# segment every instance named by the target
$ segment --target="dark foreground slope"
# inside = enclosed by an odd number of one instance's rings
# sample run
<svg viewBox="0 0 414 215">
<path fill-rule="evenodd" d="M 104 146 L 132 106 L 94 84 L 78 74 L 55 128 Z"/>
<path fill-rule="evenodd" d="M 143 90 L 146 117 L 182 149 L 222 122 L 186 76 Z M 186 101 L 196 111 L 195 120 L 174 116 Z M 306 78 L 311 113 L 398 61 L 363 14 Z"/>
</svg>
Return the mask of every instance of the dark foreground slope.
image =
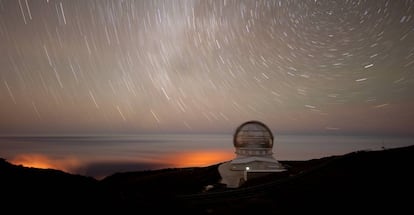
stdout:
<svg viewBox="0 0 414 215">
<path fill-rule="evenodd" d="M 265 212 L 273 214 L 312 213 L 368 213 L 413 214 L 412 198 L 414 194 L 413 183 L 414 146 L 380 151 L 350 153 L 346 155 L 307 161 L 282 162 L 289 167 L 289 174 L 273 175 L 250 181 L 240 188 L 229 190 L 220 186 L 217 165 L 201 168 L 167 169 L 150 171 L 119 173 L 98 181 L 88 177 L 73 175 L 54 170 L 44 170 L 12 165 L 0 159 L 0 187 L 2 198 L 2 209 L 12 209 L 16 212 L 30 209 L 31 212 L 55 212 L 54 205 L 61 209 L 57 212 L 104 212 L 113 211 L 118 214 L 150 212 L 165 212 L 170 214 L 176 212 L 196 214 L 244 214 Z M 205 185 L 215 185 L 215 189 L 204 191 Z M 16 208 L 14 203 L 21 206 Z"/>
<path fill-rule="evenodd" d="M 101 211 L 103 199 L 102 192 L 99 188 L 98 183 L 95 179 L 78 175 L 69 174 L 58 170 L 30 168 L 13 165 L 0 158 L 0 183 L 1 207 L 3 211 L 7 211 L 12 214 L 19 214 L 25 212 L 38 213 L 75 213 L 83 211 L 90 211 L 94 210 Z"/>
<path fill-rule="evenodd" d="M 260 179 L 260 184 L 252 182 L 246 187 L 231 191 L 207 195 L 200 195 L 184 196 L 186 208 L 190 211 L 196 211 L 200 214 L 247 214 L 265 212 L 270 212 L 274 214 L 336 214 L 340 213 L 353 214 L 358 213 L 379 214 L 413 214 L 414 210 L 413 198 L 414 192 L 414 167 L 414 146 L 373 152 L 356 152 L 342 156 L 327 158 L 322 160 L 312 161 L 316 165 L 306 165 L 310 161 L 299 164 L 307 167 L 286 178 L 271 180 L 273 176 Z M 294 161 L 291 165 L 295 165 Z"/>
</svg>

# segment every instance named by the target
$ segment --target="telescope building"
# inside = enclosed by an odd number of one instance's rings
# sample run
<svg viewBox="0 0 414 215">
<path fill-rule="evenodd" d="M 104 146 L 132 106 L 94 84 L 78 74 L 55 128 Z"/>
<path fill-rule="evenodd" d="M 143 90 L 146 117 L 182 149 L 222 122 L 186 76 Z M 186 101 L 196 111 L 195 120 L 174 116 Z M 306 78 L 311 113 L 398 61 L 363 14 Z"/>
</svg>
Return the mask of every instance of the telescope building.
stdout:
<svg viewBox="0 0 414 215">
<path fill-rule="evenodd" d="M 286 171 L 286 170 L 273 156 L 273 147 L 274 137 L 270 129 L 264 124 L 258 121 L 248 121 L 239 126 L 234 133 L 233 142 L 235 149 L 236 158 L 219 166 L 219 172 L 222 179 L 221 183 L 226 184 L 227 187 L 232 188 L 236 188 L 251 178 L 257 177 L 271 173 Z"/>
</svg>

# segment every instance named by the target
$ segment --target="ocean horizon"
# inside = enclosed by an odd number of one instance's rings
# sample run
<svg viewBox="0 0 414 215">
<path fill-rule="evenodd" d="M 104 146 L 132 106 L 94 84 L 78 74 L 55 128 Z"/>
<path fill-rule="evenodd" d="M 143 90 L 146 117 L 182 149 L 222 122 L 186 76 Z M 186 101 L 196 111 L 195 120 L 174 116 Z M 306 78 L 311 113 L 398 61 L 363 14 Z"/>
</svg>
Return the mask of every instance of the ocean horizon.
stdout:
<svg viewBox="0 0 414 215">
<path fill-rule="evenodd" d="M 0 136 L 0 156 L 12 163 L 30 167 L 59 169 L 71 173 L 94 177 L 99 179 L 118 172 L 152 170 L 166 168 L 200 167 L 212 165 L 234 159 L 233 135 L 229 134 L 146 134 L 144 135 L 82 135 L 74 136 L 44 135 L 22 136 Z M 355 151 L 368 150 L 379 150 L 413 145 L 414 137 L 399 137 L 328 135 L 276 135 L 274 141 L 273 154 L 276 159 L 281 161 L 294 160 L 308 160 L 337 155 L 341 155 Z"/>
</svg>

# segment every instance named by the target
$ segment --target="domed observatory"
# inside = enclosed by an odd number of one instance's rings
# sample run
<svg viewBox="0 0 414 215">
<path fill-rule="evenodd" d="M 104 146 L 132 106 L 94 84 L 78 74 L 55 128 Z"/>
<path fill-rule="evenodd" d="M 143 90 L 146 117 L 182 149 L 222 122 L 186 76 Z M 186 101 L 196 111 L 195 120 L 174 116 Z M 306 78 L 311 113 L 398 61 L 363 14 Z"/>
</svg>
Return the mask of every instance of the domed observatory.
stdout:
<svg viewBox="0 0 414 215">
<path fill-rule="evenodd" d="M 258 121 L 248 121 L 239 126 L 234 133 L 233 142 L 235 148 L 236 158 L 229 162 L 224 163 L 219 166 L 219 171 L 222 178 L 222 182 L 228 186 L 226 187 L 234 188 L 238 187 L 244 182 L 252 178 L 262 176 L 270 173 L 286 171 L 285 169 L 273 156 L 273 150 L 272 152 L 274 138 L 270 129 L 264 124 Z"/>
<path fill-rule="evenodd" d="M 267 126 L 260 122 L 256 121 L 251 121 L 244 123 L 237 128 L 234 135 L 233 139 L 233 143 L 235 147 L 236 151 L 235 153 L 237 154 L 239 158 L 247 156 L 257 155 L 259 156 L 272 155 L 273 139 L 273 134 Z"/>
</svg>

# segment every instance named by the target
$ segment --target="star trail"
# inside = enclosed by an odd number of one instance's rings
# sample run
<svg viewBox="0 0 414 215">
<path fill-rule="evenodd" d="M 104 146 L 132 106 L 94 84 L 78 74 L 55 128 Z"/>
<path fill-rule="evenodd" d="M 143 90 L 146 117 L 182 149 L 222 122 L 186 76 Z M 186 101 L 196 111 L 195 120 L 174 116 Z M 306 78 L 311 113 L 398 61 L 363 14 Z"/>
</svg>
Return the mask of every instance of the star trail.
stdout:
<svg viewBox="0 0 414 215">
<path fill-rule="evenodd" d="M 174 133 L 232 132 L 238 125 L 247 120 L 261 120 L 278 133 L 317 133 L 414 135 L 414 1 L 341 0 L 319 1 L 191 1 L 156 1 L 46 0 L 1 0 L 0 8 L 0 134 L 71 134 L 94 133 Z"/>
</svg>

